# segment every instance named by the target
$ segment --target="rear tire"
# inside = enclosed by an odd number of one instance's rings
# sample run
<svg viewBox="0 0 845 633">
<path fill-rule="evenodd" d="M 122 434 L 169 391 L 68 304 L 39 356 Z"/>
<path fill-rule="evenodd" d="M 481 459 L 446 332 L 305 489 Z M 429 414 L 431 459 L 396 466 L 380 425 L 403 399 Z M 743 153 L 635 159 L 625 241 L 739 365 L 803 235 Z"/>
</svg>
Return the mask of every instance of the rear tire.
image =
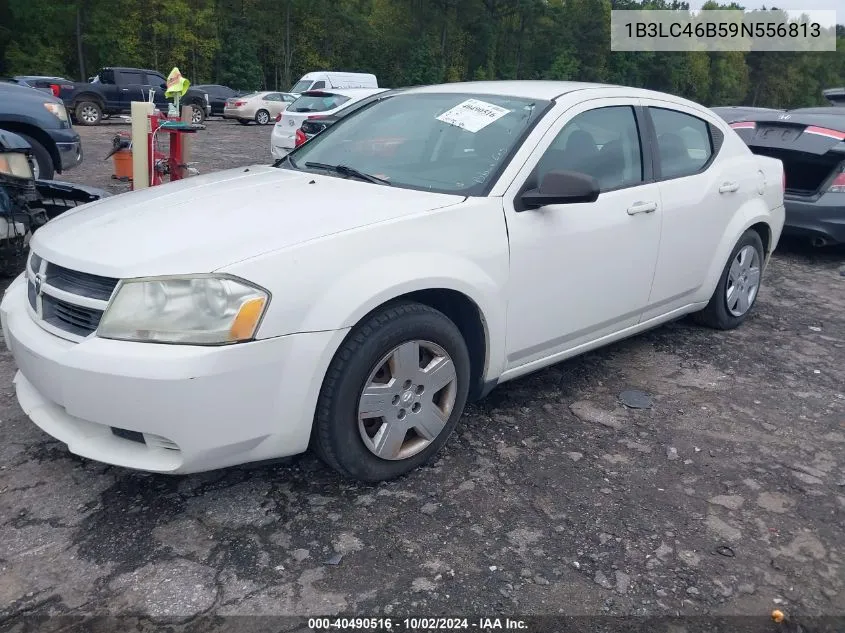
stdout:
<svg viewBox="0 0 845 633">
<path fill-rule="evenodd" d="M 78 103 L 74 109 L 74 116 L 78 124 L 85 126 L 90 126 L 97 125 L 101 122 L 103 114 L 102 109 L 97 103 L 90 101 L 83 101 Z"/>
<path fill-rule="evenodd" d="M 694 314 L 693 318 L 698 324 L 715 329 L 726 330 L 734 329 L 746 320 L 754 307 L 761 288 L 764 257 L 764 251 L 761 237 L 756 231 L 749 229 L 741 237 L 732 251 L 724 268 L 716 288 L 706 308 Z"/>
<path fill-rule="evenodd" d="M 31 145 L 33 154 L 35 161 L 33 168 L 35 179 L 47 180 L 51 180 L 54 176 L 55 169 L 52 157 L 49 152 L 40 142 L 28 135 L 23 133 L 17 132 L 17 134 L 23 138 Z"/>
<path fill-rule="evenodd" d="M 393 479 L 409 472 L 427 462 L 441 449 L 456 426 L 465 406 L 470 378 L 470 362 L 466 344 L 457 326 L 441 312 L 420 303 L 399 302 L 377 311 L 353 329 L 335 355 L 325 376 L 318 400 L 312 432 L 312 448 L 325 463 L 344 476 L 371 483 Z"/>
</svg>

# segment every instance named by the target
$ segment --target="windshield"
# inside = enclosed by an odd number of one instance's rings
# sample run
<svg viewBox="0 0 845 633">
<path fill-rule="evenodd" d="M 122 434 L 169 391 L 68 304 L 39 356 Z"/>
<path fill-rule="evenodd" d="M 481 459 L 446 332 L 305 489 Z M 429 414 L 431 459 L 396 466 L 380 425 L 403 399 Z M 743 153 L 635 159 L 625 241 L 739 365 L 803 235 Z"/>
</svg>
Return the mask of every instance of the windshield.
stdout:
<svg viewBox="0 0 845 633">
<path fill-rule="evenodd" d="M 300 80 L 291 88 L 289 92 L 294 93 L 301 93 L 307 90 L 311 85 L 313 83 L 312 80 Z"/>
<path fill-rule="evenodd" d="M 323 112 L 337 108 L 350 100 L 350 97 L 334 94 L 327 93 L 318 95 L 303 95 L 292 102 L 288 109 L 292 112 Z"/>
<path fill-rule="evenodd" d="M 382 100 L 351 114 L 299 147 L 290 154 L 297 169 L 310 170 L 306 163 L 347 166 L 388 181 L 395 186 L 436 192 L 469 195 L 481 195 L 500 170 L 502 163 L 549 105 L 547 101 L 492 95 L 417 93 L 395 96 Z M 294 168 L 289 160 L 280 166 Z"/>
</svg>

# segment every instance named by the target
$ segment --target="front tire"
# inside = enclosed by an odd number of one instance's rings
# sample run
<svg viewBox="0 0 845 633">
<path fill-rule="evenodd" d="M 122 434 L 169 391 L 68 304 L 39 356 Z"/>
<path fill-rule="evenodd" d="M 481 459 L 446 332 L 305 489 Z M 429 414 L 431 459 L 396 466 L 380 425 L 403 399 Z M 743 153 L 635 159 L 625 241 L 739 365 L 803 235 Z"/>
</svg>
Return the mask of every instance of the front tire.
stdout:
<svg viewBox="0 0 845 633">
<path fill-rule="evenodd" d="M 371 483 L 393 479 L 409 472 L 430 460 L 443 446 L 454 429 L 466 404 L 470 375 L 470 361 L 466 344 L 457 326 L 441 312 L 419 303 L 399 302 L 379 310 L 353 329 L 335 355 L 326 374 L 319 396 L 312 434 L 312 446 L 323 461 L 344 476 Z"/>
<path fill-rule="evenodd" d="M 270 115 L 268 111 L 264 110 L 259 110 L 256 114 L 255 119 L 257 124 L 262 125 L 267 125 L 270 121 Z"/>
<path fill-rule="evenodd" d="M 50 180 L 54 177 L 55 170 L 53 160 L 48 150 L 38 141 L 32 137 L 26 134 L 18 132 L 19 136 L 25 139 L 31 146 L 33 156 L 35 160 L 33 167 L 33 174 L 35 179 Z"/>
<path fill-rule="evenodd" d="M 196 125 L 200 125 L 204 123 L 206 119 L 206 114 L 204 108 L 200 105 L 195 104 L 191 104 L 192 111 L 191 114 L 191 122 Z"/>
<path fill-rule="evenodd" d="M 705 309 L 694 315 L 695 321 L 702 325 L 716 329 L 727 330 L 734 329 L 747 319 L 757 299 L 762 279 L 764 256 L 764 249 L 760 236 L 756 231 L 749 229 L 743 234 L 731 253 L 713 295 Z"/>
</svg>

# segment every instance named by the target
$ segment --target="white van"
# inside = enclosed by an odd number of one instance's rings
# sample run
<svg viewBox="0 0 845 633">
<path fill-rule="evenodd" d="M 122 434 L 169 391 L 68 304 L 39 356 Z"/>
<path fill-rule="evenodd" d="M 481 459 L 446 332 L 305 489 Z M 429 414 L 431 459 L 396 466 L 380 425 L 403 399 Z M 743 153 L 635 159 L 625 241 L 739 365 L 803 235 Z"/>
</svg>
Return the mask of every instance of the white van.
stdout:
<svg viewBox="0 0 845 633">
<path fill-rule="evenodd" d="M 305 74 L 288 92 L 298 95 L 308 90 L 355 88 L 379 88 L 376 76 L 372 74 L 328 71 L 317 71 Z"/>
</svg>

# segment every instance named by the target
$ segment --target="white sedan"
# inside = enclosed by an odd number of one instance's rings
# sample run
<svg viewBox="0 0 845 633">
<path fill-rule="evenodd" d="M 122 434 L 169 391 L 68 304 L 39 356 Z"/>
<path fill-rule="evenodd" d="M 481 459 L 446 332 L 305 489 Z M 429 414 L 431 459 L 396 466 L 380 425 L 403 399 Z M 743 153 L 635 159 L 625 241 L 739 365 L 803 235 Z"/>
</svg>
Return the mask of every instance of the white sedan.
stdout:
<svg viewBox="0 0 845 633">
<path fill-rule="evenodd" d="M 376 102 L 293 151 L 278 167 L 254 166 L 209 174 L 93 202 L 54 219 L 35 233 L 27 269 L 8 289 L 0 307 L 4 336 L 19 369 L 14 379 L 19 404 L 32 421 L 76 454 L 102 462 L 159 473 L 189 473 L 301 453 L 310 447 L 343 475 L 370 482 L 398 477 L 429 460 L 440 450 L 459 421 L 466 402 L 507 381 L 688 314 L 714 329 L 736 328 L 752 313 L 767 262 L 779 239 L 784 220 L 782 163 L 753 154 L 723 120 L 702 106 L 669 95 L 631 88 L 564 82 L 490 82 L 417 87 Z"/>
<path fill-rule="evenodd" d="M 387 91 L 387 88 L 351 88 L 347 89 L 316 90 L 304 92 L 283 112 L 279 114 L 271 134 L 271 153 L 274 158 L 279 159 L 283 157 L 296 146 L 296 133 L 307 119 L 324 117 L 334 114 L 338 111 L 372 95 Z"/>
</svg>

